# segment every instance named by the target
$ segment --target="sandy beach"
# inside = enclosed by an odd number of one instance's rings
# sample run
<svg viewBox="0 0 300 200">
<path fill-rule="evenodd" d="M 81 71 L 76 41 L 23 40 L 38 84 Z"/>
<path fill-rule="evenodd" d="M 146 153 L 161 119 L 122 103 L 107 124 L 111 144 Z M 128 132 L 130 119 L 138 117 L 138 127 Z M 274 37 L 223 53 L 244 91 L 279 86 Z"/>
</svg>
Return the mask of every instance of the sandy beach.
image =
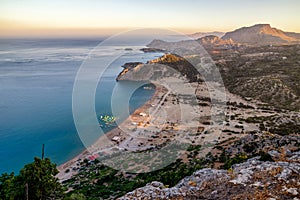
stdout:
<svg viewBox="0 0 300 200">
<path fill-rule="evenodd" d="M 131 138 L 129 134 L 124 131 L 135 124 L 139 124 L 140 126 L 144 126 L 143 121 L 145 124 L 149 115 L 144 116 L 140 113 L 148 113 L 149 109 L 158 104 L 160 99 L 167 93 L 167 89 L 159 85 L 155 85 L 155 92 L 151 98 L 151 99 L 147 101 L 144 105 L 137 109 L 123 122 L 117 127 L 108 132 L 103 135 L 89 147 L 79 154 L 70 160 L 58 166 L 59 173 L 57 176 L 61 181 L 68 179 L 72 177 L 72 175 L 76 174 L 79 166 L 79 163 L 86 159 L 90 160 L 90 157 L 100 152 L 108 153 L 116 148 L 121 149 L 125 146 Z M 117 137 L 118 140 L 114 140 L 113 137 Z M 128 149 L 130 148 L 128 144 Z"/>
<path fill-rule="evenodd" d="M 60 172 L 57 176 L 61 181 L 69 179 L 81 169 L 81 163 L 85 160 L 92 161 L 96 159 L 101 160 L 102 157 L 109 156 L 117 153 L 145 151 L 151 149 L 158 149 L 162 147 L 167 146 L 174 141 L 178 141 L 184 144 L 195 144 L 203 146 L 202 153 L 204 157 L 211 149 L 214 144 L 232 137 L 232 133 L 223 133 L 225 123 L 227 123 L 226 128 L 236 132 L 235 137 L 243 137 L 247 131 L 259 130 L 255 124 L 243 124 L 243 130 L 238 128 L 239 120 L 231 120 L 230 125 L 223 119 L 219 123 L 214 120 L 212 116 L 219 113 L 212 114 L 212 105 L 210 101 L 211 96 L 206 83 L 190 83 L 180 78 L 169 77 L 164 79 L 159 82 L 152 82 L 156 86 L 155 92 L 151 99 L 142 106 L 134 111 L 129 117 L 115 128 L 103 135 L 89 147 L 81 153 L 72 159 L 57 167 Z M 259 110 L 238 109 L 231 109 L 225 106 L 223 112 L 227 115 L 239 115 L 245 117 L 255 114 L 260 115 L 265 114 Z M 248 102 L 241 98 L 226 91 L 226 100 L 230 102 L 235 102 L 255 106 L 255 104 Z M 131 162 L 132 165 L 137 165 L 145 171 L 150 170 L 149 163 L 145 162 L 144 164 Z M 186 152 L 180 150 L 178 157 L 184 160 L 188 158 L 185 157 Z M 113 164 L 118 161 L 111 159 L 108 163 Z M 121 156 L 116 159 L 128 159 Z"/>
</svg>

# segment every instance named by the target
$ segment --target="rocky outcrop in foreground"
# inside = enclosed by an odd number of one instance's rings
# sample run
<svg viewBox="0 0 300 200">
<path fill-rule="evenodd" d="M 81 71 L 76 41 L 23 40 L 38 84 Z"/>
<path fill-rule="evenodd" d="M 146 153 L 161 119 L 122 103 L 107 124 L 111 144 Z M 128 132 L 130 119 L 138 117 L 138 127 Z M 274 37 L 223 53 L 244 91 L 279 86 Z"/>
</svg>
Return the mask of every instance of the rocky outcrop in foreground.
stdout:
<svg viewBox="0 0 300 200">
<path fill-rule="evenodd" d="M 179 182 L 176 186 L 169 188 L 162 183 L 158 182 L 153 182 L 148 184 L 144 187 L 140 188 L 128 193 L 118 200 L 141 199 L 209 199 L 213 200 L 218 199 L 267 199 L 272 200 L 279 199 L 283 200 L 288 199 L 298 200 L 300 197 L 300 151 L 294 153 L 284 162 L 268 162 L 260 161 L 258 157 L 250 159 L 244 163 L 235 165 L 229 170 L 204 169 L 197 171 L 191 176 L 185 178 Z"/>
</svg>

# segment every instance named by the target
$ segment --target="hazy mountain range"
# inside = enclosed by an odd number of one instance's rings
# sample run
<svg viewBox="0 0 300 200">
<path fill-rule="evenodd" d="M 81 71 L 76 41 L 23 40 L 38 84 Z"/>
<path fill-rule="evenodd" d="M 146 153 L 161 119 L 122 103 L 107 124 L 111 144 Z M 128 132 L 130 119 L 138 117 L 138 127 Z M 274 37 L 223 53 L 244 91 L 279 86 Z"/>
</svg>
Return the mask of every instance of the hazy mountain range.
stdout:
<svg viewBox="0 0 300 200">
<path fill-rule="evenodd" d="M 215 43 L 219 44 L 226 43 L 236 43 L 252 45 L 282 44 L 289 43 L 300 43 L 300 33 L 288 32 L 275 28 L 274 28 L 269 24 L 258 24 L 248 27 L 243 27 L 230 32 L 225 33 L 219 32 L 214 32 L 204 33 L 198 32 L 190 35 L 190 37 L 197 38 L 202 42 L 207 43 Z M 212 35 L 215 36 L 217 37 L 212 37 Z"/>
</svg>

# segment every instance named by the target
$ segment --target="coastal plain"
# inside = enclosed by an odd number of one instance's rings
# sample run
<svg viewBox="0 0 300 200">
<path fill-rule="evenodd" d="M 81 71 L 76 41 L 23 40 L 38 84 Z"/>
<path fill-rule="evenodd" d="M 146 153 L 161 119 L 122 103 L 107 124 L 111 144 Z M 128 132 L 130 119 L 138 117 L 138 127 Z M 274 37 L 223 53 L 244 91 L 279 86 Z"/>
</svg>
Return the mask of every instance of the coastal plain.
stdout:
<svg viewBox="0 0 300 200">
<path fill-rule="evenodd" d="M 135 111 L 124 121 L 119 123 L 118 127 L 102 136 L 81 154 L 70 161 L 60 166 L 58 177 L 63 184 L 68 187 L 70 193 L 78 191 L 89 193 L 93 190 L 95 199 L 100 195 L 104 199 L 125 199 L 140 198 L 151 199 L 156 198 L 183 199 L 187 196 L 191 199 L 221 199 L 224 195 L 234 199 L 247 199 L 249 195 L 246 191 L 251 191 L 257 199 L 266 199 L 277 195 L 282 199 L 293 199 L 299 194 L 297 190 L 299 177 L 299 132 L 300 116 L 298 104 L 299 98 L 299 43 L 269 45 L 245 44 L 237 43 L 230 39 L 223 39 L 216 36 L 207 36 L 199 39 L 174 42 L 168 42 L 154 39 L 143 52 L 164 52 L 163 56 L 144 63 L 136 62 L 124 63 L 123 70 L 116 79 L 121 84 L 128 81 L 147 82 L 153 84 L 143 89 L 155 89 L 155 93 L 149 101 Z M 268 26 L 260 25 L 258 26 L 270 31 Z M 260 171 L 253 169 L 257 166 L 265 169 Z M 219 184 L 225 181 L 229 187 Z M 261 191 L 256 188 L 266 188 Z M 286 192 L 277 193 L 281 190 Z"/>
</svg>

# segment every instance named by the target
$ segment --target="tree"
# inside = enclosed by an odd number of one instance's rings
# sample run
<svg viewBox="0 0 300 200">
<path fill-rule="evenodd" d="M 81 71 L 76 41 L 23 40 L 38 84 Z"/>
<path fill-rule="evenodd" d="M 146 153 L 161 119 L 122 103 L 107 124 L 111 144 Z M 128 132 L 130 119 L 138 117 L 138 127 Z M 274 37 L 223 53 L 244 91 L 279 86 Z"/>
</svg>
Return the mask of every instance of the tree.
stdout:
<svg viewBox="0 0 300 200">
<path fill-rule="evenodd" d="M 3 200 L 47 200 L 55 200 L 62 199 L 64 195 L 64 189 L 62 185 L 56 177 L 55 177 L 59 172 L 56 167 L 56 164 L 52 163 L 49 158 L 44 158 L 44 145 L 43 143 L 42 154 L 42 159 L 35 157 L 34 162 L 26 165 L 20 171 L 19 176 L 14 176 L 14 173 L 9 174 L 5 173 L 0 178 L 0 199 Z"/>
<path fill-rule="evenodd" d="M 13 200 L 14 198 L 14 180 L 15 178 L 14 173 L 9 174 L 5 173 L 6 174 L 2 174 L 2 176 L 0 178 L 0 199 L 9 200 Z"/>
<path fill-rule="evenodd" d="M 25 165 L 23 169 L 21 169 L 20 174 L 16 179 L 15 185 L 20 186 L 18 198 L 26 199 L 28 193 L 28 199 L 33 200 L 60 199 L 63 197 L 64 191 L 63 187 L 55 176 L 60 172 L 56 169 L 56 165 L 52 163 L 49 158 L 42 159 L 35 157 L 34 162 L 29 164 Z"/>
<path fill-rule="evenodd" d="M 75 193 L 71 194 L 71 195 L 72 196 L 64 198 L 64 200 L 86 200 L 86 197 L 81 193 Z"/>
</svg>

